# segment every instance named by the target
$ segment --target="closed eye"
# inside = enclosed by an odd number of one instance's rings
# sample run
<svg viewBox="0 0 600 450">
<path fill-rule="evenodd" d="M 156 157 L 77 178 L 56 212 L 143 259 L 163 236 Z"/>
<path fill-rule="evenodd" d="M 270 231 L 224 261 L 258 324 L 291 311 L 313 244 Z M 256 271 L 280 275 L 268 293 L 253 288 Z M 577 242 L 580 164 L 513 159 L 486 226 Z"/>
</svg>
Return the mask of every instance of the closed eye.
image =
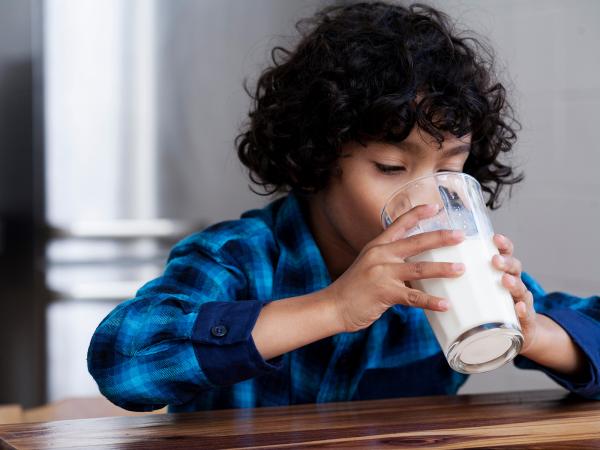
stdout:
<svg viewBox="0 0 600 450">
<path fill-rule="evenodd" d="M 385 165 L 376 162 L 374 163 L 377 169 L 381 172 L 387 174 L 400 172 L 406 170 L 406 168 L 402 166 Z"/>
<path fill-rule="evenodd" d="M 382 173 L 386 174 L 390 174 L 402 172 L 407 169 L 403 166 L 387 165 L 374 162 L 376 168 Z M 461 173 L 461 170 L 457 170 L 446 168 L 448 169 L 439 169 L 438 172 L 448 172 Z"/>
</svg>

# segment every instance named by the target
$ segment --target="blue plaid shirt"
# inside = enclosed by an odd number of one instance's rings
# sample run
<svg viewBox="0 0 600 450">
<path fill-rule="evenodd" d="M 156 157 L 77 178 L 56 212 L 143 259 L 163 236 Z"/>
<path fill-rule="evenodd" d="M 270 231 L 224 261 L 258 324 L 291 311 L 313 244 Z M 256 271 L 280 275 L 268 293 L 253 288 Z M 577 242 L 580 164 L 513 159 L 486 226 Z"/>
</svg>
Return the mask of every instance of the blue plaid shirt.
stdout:
<svg viewBox="0 0 600 450">
<path fill-rule="evenodd" d="M 450 369 L 421 309 L 399 305 L 391 308 L 369 328 L 353 333 L 343 333 L 311 344 L 268 361 L 263 360 L 253 343 L 251 332 L 261 308 L 270 301 L 302 295 L 322 289 L 331 283 L 325 263 L 304 219 L 305 207 L 298 196 L 292 193 L 274 201 L 264 208 L 247 211 L 239 220 L 221 222 L 182 240 L 172 249 L 163 275 L 145 284 L 133 298 L 120 304 L 101 322 L 92 339 L 88 353 L 88 366 L 102 393 L 115 404 L 130 410 L 150 410 L 169 405 L 172 412 L 227 408 L 253 407 L 422 395 L 455 394 L 468 377 Z M 589 365 L 585 379 L 574 380 L 547 369 L 522 356 L 514 360 L 517 367 L 542 370 L 567 389 L 585 397 L 600 399 L 600 297 L 579 298 L 563 293 L 546 293 L 532 277 L 523 272 L 522 278 L 535 297 L 535 308 L 560 324 L 587 355 Z"/>
</svg>

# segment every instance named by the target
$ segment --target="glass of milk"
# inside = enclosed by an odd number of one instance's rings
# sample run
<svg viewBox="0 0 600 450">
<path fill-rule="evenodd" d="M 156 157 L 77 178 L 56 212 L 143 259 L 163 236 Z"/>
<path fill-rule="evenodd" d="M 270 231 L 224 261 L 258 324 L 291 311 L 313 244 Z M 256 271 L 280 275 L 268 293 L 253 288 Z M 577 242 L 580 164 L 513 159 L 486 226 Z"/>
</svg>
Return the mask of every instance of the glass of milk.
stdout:
<svg viewBox="0 0 600 450">
<path fill-rule="evenodd" d="M 514 302 L 508 290 L 501 283 L 503 272 L 492 266 L 492 256 L 499 253 L 493 241 L 493 228 L 487 212 L 480 185 L 476 179 L 464 173 L 452 172 L 442 172 L 416 179 L 396 190 L 385 204 L 381 216 L 384 228 L 388 227 L 394 220 L 416 206 L 423 204 L 438 204 L 441 210 L 433 217 L 424 219 L 406 233 L 406 237 L 419 233 L 445 229 L 459 229 L 465 232 L 465 240 L 460 244 L 426 251 L 418 255 L 406 259 L 407 262 L 427 261 L 432 262 L 463 262 L 467 268 L 461 277 L 453 278 L 441 278 L 410 281 L 410 286 L 432 295 L 448 299 L 450 306 L 446 312 L 424 311 L 449 364 L 454 370 L 464 373 L 476 373 L 489 371 L 499 367 L 512 360 L 519 352 L 523 343 L 521 328 L 515 312 Z"/>
</svg>

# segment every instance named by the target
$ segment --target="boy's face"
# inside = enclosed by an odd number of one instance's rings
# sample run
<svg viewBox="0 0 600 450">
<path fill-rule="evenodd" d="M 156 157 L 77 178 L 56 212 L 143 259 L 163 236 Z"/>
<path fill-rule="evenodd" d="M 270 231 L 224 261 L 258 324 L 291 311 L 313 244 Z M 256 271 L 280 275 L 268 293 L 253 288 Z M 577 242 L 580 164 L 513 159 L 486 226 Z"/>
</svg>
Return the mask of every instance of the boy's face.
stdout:
<svg viewBox="0 0 600 450">
<path fill-rule="evenodd" d="M 402 185 L 422 176 L 442 171 L 453 171 L 462 172 L 469 153 L 471 138 L 469 134 L 459 138 L 447 133 L 440 149 L 433 137 L 415 127 L 406 139 L 399 144 L 368 142 L 366 148 L 357 143 L 349 143 L 342 148 L 342 156 L 339 161 L 341 174 L 333 176 L 328 187 L 317 194 L 313 206 L 318 208 L 319 227 L 328 230 L 328 240 L 339 239 L 336 247 L 348 255 L 357 255 L 365 245 L 383 231 L 380 219 L 381 210 L 391 194 Z"/>
</svg>

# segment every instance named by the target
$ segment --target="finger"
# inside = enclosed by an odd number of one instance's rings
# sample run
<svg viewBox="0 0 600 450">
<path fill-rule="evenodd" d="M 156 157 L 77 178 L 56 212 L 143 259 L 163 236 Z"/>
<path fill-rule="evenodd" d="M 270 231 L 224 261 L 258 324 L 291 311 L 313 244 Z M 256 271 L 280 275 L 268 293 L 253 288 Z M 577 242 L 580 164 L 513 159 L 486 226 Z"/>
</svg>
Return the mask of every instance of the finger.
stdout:
<svg viewBox="0 0 600 450">
<path fill-rule="evenodd" d="M 407 231 L 414 227 L 420 220 L 434 216 L 439 210 L 439 205 L 435 204 L 431 204 L 427 205 L 418 205 L 399 217 L 386 229 L 369 244 L 377 245 L 392 242 L 404 237 Z"/>
<path fill-rule="evenodd" d="M 505 236 L 500 234 L 495 234 L 493 240 L 499 251 L 500 255 L 512 255 L 514 248 L 512 241 Z"/>
<path fill-rule="evenodd" d="M 420 233 L 398 241 L 391 243 L 390 251 L 394 254 L 404 259 L 405 258 L 419 254 L 427 250 L 443 247 L 455 245 L 461 242 L 465 239 L 465 235 L 463 231 L 459 230 L 439 230 L 430 232 Z"/>
<path fill-rule="evenodd" d="M 492 259 L 493 266 L 498 269 L 508 273 L 516 277 L 520 277 L 522 270 L 522 263 L 516 258 L 512 256 L 506 255 L 494 255 Z"/>
<path fill-rule="evenodd" d="M 527 296 L 531 294 L 521 279 L 509 274 L 505 273 L 502 278 L 502 282 L 505 287 L 507 287 L 513 298 L 515 302 L 522 301 L 528 302 L 529 298 Z"/>
<path fill-rule="evenodd" d="M 403 304 L 407 306 L 416 307 L 436 311 L 447 311 L 449 308 L 449 304 L 448 300 L 443 298 L 432 296 L 416 289 L 406 288 L 402 290 L 402 294 L 398 304 Z"/>
<path fill-rule="evenodd" d="M 515 304 L 515 310 L 521 325 L 525 330 L 530 326 L 534 325 L 535 321 L 535 316 L 536 314 L 534 309 L 532 306 L 528 306 L 525 301 L 520 301 Z"/>
<path fill-rule="evenodd" d="M 511 292 L 515 305 L 515 310 L 520 324 L 523 329 L 527 334 L 527 330 L 535 325 L 535 321 L 536 313 L 534 305 L 534 299 L 533 295 L 519 278 L 519 282 L 515 282 Z M 507 279 L 507 284 L 512 285 L 516 278 L 506 274 L 503 277 L 503 282 Z M 510 276 L 513 281 L 508 282 Z"/>
<path fill-rule="evenodd" d="M 535 341 L 537 328 L 536 323 L 536 314 L 533 308 L 529 308 L 524 302 L 517 302 L 515 305 L 515 311 L 525 339 L 523 346 L 519 352 L 522 353 L 531 347 L 532 343 Z"/>
<path fill-rule="evenodd" d="M 521 319 L 526 318 L 527 312 L 527 307 L 525 303 L 525 302 L 520 301 L 515 304 L 515 309 L 520 320 Z"/>
<path fill-rule="evenodd" d="M 461 263 L 439 262 L 430 262 L 425 261 L 421 262 L 394 264 L 397 268 L 398 278 L 403 281 L 407 281 L 423 279 L 442 278 L 454 278 L 462 275 L 465 270 L 465 265 Z"/>
</svg>

